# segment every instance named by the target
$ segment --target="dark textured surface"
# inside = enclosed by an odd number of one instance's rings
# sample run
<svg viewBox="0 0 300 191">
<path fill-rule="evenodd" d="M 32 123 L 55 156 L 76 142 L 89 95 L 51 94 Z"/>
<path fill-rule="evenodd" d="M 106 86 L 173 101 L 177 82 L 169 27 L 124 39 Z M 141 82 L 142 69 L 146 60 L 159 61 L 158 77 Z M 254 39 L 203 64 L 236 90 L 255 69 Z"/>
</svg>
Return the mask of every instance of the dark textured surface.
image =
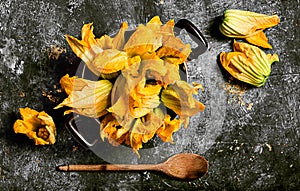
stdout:
<svg viewBox="0 0 300 191">
<path fill-rule="evenodd" d="M 1 20 L 0 25 L 0 80 L 0 105 L 1 109 L 0 132 L 0 190 L 206 190 L 297 190 L 300 186 L 300 126 L 299 122 L 300 116 L 300 89 L 299 85 L 300 79 L 299 51 L 300 37 L 299 17 L 300 5 L 299 1 L 261 1 L 232 0 L 226 1 L 193 0 L 181 1 L 166 0 L 162 1 L 140 1 L 74 0 L 64 1 L 60 0 L 24 1 L 5 0 L 0 3 Z M 189 80 L 202 83 L 206 91 L 198 96 L 207 105 L 206 111 L 192 118 L 189 129 L 178 132 L 174 138 L 177 142 L 175 147 L 166 145 L 164 150 L 156 149 L 151 156 L 142 156 L 141 162 L 161 162 L 165 158 L 164 154 L 173 154 L 177 152 L 191 152 L 201 154 L 209 160 L 210 168 L 206 176 L 198 180 L 188 182 L 173 180 L 159 174 L 147 172 L 103 173 L 62 173 L 55 170 L 56 165 L 82 163 L 90 164 L 106 162 L 90 151 L 79 146 L 64 127 L 61 111 L 51 110 L 57 104 L 47 98 L 46 94 L 61 100 L 63 96 L 57 89 L 59 77 L 66 72 L 73 72 L 67 68 L 73 67 L 78 61 L 70 52 L 63 35 L 68 34 L 79 37 L 82 23 L 94 22 L 96 36 L 117 32 L 120 22 L 127 21 L 132 27 L 139 23 L 146 23 L 153 15 L 159 15 L 163 21 L 184 18 L 191 20 L 205 35 L 210 47 L 206 53 L 189 63 Z M 234 8 L 269 14 L 278 14 L 281 20 L 279 25 L 265 31 L 274 49 L 266 51 L 279 54 L 280 62 L 272 64 L 272 72 L 265 86 L 258 88 L 253 88 L 230 79 L 227 73 L 221 70 L 217 63 L 218 54 L 222 51 L 231 51 L 231 40 L 218 35 L 216 25 L 224 10 Z M 40 147 L 34 146 L 32 141 L 20 135 L 15 135 L 11 127 L 19 116 L 18 107 L 28 107 L 38 110 L 44 110 L 54 117 L 58 132 L 56 145 Z M 58 61 L 48 60 L 47 52 L 51 45 L 60 45 L 67 48 L 67 53 L 61 56 Z M 245 89 L 243 93 L 238 94 L 227 89 L 235 90 L 238 86 Z"/>
</svg>

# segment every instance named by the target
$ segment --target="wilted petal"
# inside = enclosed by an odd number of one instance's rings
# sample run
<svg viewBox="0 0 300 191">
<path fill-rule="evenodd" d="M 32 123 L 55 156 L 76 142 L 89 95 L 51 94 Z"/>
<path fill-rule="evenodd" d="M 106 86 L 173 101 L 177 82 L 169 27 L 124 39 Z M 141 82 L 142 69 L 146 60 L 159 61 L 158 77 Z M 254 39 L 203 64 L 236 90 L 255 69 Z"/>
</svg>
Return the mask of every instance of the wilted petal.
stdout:
<svg viewBox="0 0 300 191">
<path fill-rule="evenodd" d="M 264 51 L 263 51 L 259 48 L 255 46 L 250 45 L 246 43 L 238 42 L 234 42 L 233 46 L 234 50 L 234 51 L 241 52 L 251 61 L 249 62 L 253 62 L 254 63 L 249 66 L 257 67 L 256 73 L 258 73 L 265 76 L 269 76 L 271 72 L 271 64 L 276 61 L 279 61 L 277 54 L 269 55 L 271 56 L 266 55 Z M 258 62 L 256 65 L 255 62 Z"/>
<path fill-rule="evenodd" d="M 169 84 L 173 84 L 174 82 L 179 80 L 181 79 L 180 77 L 180 73 L 181 71 L 179 69 L 179 65 L 170 63 L 171 62 L 166 61 L 164 62 L 165 66 L 165 67 L 167 71 L 165 75 L 163 77 L 163 83 L 165 87 Z"/>
<path fill-rule="evenodd" d="M 197 92 L 195 92 L 195 89 L 184 81 L 177 81 L 173 84 L 169 85 L 166 89 L 162 90 L 161 99 L 165 106 L 170 109 L 174 111 L 180 118 L 183 121 L 191 116 L 192 116 L 204 110 L 205 106 L 200 102 L 196 100 L 193 98 L 193 94 L 197 94 Z M 189 126 L 188 125 L 188 120 L 186 120 L 185 127 Z"/>
<path fill-rule="evenodd" d="M 65 36 L 67 41 L 72 50 L 76 55 L 76 56 L 80 58 L 86 63 L 91 62 L 93 58 L 93 55 L 89 52 L 90 48 L 86 42 L 82 41 L 79 40 L 74 37 L 66 35 Z"/>
<path fill-rule="evenodd" d="M 120 51 L 116 49 L 107 49 L 102 52 L 96 55 L 95 58 L 91 64 L 87 64 L 89 68 L 93 68 L 93 71 L 96 71 L 96 74 L 99 76 L 106 78 L 109 77 L 105 74 L 110 74 L 115 73 L 121 70 L 127 66 L 127 58 L 128 58 L 126 53 L 122 51 Z"/>
<path fill-rule="evenodd" d="M 139 150 L 141 148 L 143 143 L 147 143 L 150 139 L 152 139 L 156 132 L 158 128 L 160 128 L 164 122 L 165 114 L 160 108 L 155 108 L 145 116 L 137 119 L 134 122 L 129 137 L 130 145 L 133 149 L 135 151 Z"/>
<path fill-rule="evenodd" d="M 258 75 L 253 75 L 254 73 L 254 71 L 250 72 L 247 70 L 251 70 L 249 66 L 247 64 L 247 58 L 244 57 L 244 55 L 236 52 L 224 53 L 223 51 L 220 55 L 220 59 L 223 67 L 235 78 L 250 84 L 257 86 L 262 82 L 264 78 Z"/>
<path fill-rule="evenodd" d="M 96 44 L 101 48 L 105 50 L 106 49 L 112 49 L 113 47 L 113 40 L 110 36 L 106 35 L 105 35 L 101 36 L 102 37 L 96 39 Z"/>
<path fill-rule="evenodd" d="M 174 29 L 175 23 L 173 19 L 171 20 L 170 20 L 164 25 L 160 27 L 160 33 L 162 33 L 163 37 L 163 43 L 167 37 L 170 36 L 175 36 L 174 33 Z"/>
<path fill-rule="evenodd" d="M 166 58 L 176 58 L 172 60 L 173 65 L 174 64 L 181 64 L 186 61 L 190 53 L 192 52 L 189 44 L 184 44 L 178 37 L 172 36 L 168 36 L 163 43 L 163 45 L 157 52 L 157 56 L 163 59 Z"/>
<path fill-rule="evenodd" d="M 126 70 L 129 66 L 130 67 L 135 64 L 139 64 L 141 61 L 141 57 L 139 56 L 133 56 L 135 57 L 128 58 L 126 68 Z"/>
<path fill-rule="evenodd" d="M 115 146 L 117 146 L 125 141 L 128 136 L 129 129 L 126 129 L 120 125 L 117 119 L 110 113 L 107 113 L 101 121 L 100 128 L 100 136 L 103 141 L 107 138 L 110 143 Z"/>
<path fill-rule="evenodd" d="M 173 143 L 173 141 L 172 137 L 173 133 L 179 130 L 181 126 L 182 123 L 181 120 L 175 118 L 171 120 L 171 119 L 170 115 L 167 115 L 162 126 L 157 130 L 156 134 L 165 142 L 169 142 Z"/>
<path fill-rule="evenodd" d="M 154 108 L 155 108 L 161 103 L 160 101 L 159 94 L 161 90 L 161 86 L 157 84 L 156 85 L 146 84 L 146 80 L 144 77 L 130 93 L 129 102 L 129 109 L 131 113 L 131 114 L 134 118 L 138 118 L 143 116 L 150 112 Z"/>
<path fill-rule="evenodd" d="M 125 127 L 126 129 L 130 129 L 130 124 L 133 118 L 133 117 L 130 116 L 129 109 L 129 99 L 128 94 L 121 94 L 120 97 L 118 97 L 116 101 L 111 104 L 111 107 L 110 107 L 106 110 L 114 115 L 113 116 L 117 119 L 121 126 Z"/>
<path fill-rule="evenodd" d="M 125 33 L 128 28 L 128 26 L 127 22 L 123 22 L 120 27 L 120 29 L 117 35 L 113 38 L 112 42 L 113 46 L 112 48 L 115 49 L 119 50 L 123 50 L 125 43 Z"/>
<path fill-rule="evenodd" d="M 88 24 L 84 24 L 84 27 L 83 25 L 81 33 L 82 37 L 82 41 L 86 43 L 87 43 L 88 47 L 90 47 L 96 43 L 95 36 L 93 33 L 93 28 L 92 24 L 94 23 L 90 23 Z"/>
<path fill-rule="evenodd" d="M 268 43 L 268 39 L 264 33 L 263 31 L 260 32 L 252 36 L 245 38 L 245 40 L 252 44 L 265 48 L 273 49 L 272 48 L 272 46 Z"/>
<path fill-rule="evenodd" d="M 147 78 L 145 79 L 150 80 L 154 82 L 155 83 L 163 84 L 165 83 L 163 80 L 163 79 L 167 72 L 167 69 L 164 63 L 165 62 L 157 57 L 155 59 L 143 60 L 140 65 L 140 70 L 142 71 L 140 74 L 141 76 Z"/>
<path fill-rule="evenodd" d="M 162 34 L 158 33 L 155 31 L 153 31 L 153 27 L 143 26 L 145 25 L 141 25 L 137 27 L 136 31 L 132 34 L 127 42 L 124 47 L 124 49 L 130 57 L 138 55 L 142 55 L 148 52 L 155 52 L 158 48 L 162 46 Z"/>
<path fill-rule="evenodd" d="M 81 79 L 74 76 L 75 77 L 69 77 L 69 75 L 67 74 L 60 79 L 60 83 L 62 88 L 67 94 L 68 95 L 70 95 L 72 91 L 80 91 L 84 88 L 83 87 L 87 85 L 87 82 L 83 80 L 81 80 Z"/>
<path fill-rule="evenodd" d="M 151 18 L 150 21 L 147 22 L 146 27 L 150 29 L 154 32 L 158 32 L 159 31 L 162 24 L 161 20 L 160 20 L 159 16 L 155 16 Z"/>
</svg>

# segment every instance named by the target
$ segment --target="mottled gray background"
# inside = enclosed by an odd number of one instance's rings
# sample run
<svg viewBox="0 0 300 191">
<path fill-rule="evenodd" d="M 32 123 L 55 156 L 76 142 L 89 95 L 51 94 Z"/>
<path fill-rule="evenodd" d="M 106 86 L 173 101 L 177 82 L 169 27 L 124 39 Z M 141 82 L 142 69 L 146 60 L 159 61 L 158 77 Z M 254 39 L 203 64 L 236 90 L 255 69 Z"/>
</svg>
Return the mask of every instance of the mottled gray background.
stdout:
<svg viewBox="0 0 300 191">
<path fill-rule="evenodd" d="M 300 188 L 299 111 L 299 89 L 300 61 L 298 56 L 300 40 L 299 15 L 300 1 L 276 0 L 265 1 L 261 0 L 242 1 L 232 0 L 227 1 L 193 0 L 180 1 L 168 0 L 153 1 L 147 0 L 110 1 L 104 0 L 43 0 L 39 1 L 1 0 L 0 5 L 1 20 L 0 25 L 0 105 L 1 109 L 0 132 L 0 190 L 296 190 Z M 61 110 L 53 111 L 53 107 L 64 98 L 64 94 L 58 91 L 58 80 L 64 73 L 74 73 L 79 60 L 70 52 L 63 35 L 68 34 L 78 37 L 83 23 L 94 22 L 95 35 L 112 34 L 117 31 L 122 21 L 127 21 L 131 27 L 146 22 L 155 15 L 159 15 L 163 22 L 172 19 L 186 18 L 193 22 L 203 33 L 209 44 L 209 50 L 198 58 L 189 63 L 189 81 L 195 81 L 203 84 L 205 91 L 197 96 L 207 107 L 204 112 L 192 118 L 188 129 L 179 131 L 174 138 L 176 145 L 165 144 L 161 147 L 154 148 L 151 155 L 142 155 L 142 159 L 135 159 L 137 163 L 161 162 L 169 155 L 181 152 L 191 152 L 203 155 L 209 160 L 210 168 L 206 176 L 198 180 L 188 182 L 173 180 L 160 174 L 149 172 L 100 173 L 74 172 L 68 173 L 58 172 L 54 169 L 57 165 L 83 163 L 89 164 L 106 163 L 103 159 L 78 144 L 65 128 Z M 227 73 L 218 66 L 218 56 L 221 51 L 231 51 L 231 40 L 219 35 L 217 25 L 223 12 L 230 8 L 234 8 L 269 14 L 278 14 L 281 20 L 279 25 L 265 31 L 274 49 L 265 52 L 279 54 L 280 62 L 272 64 L 272 72 L 265 86 L 257 89 L 231 79 Z M 55 120 L 58 132 L 56 145 L 39 147 L 33 145 L 32 141 L 21 135 L 15 135 L 11 127 L 19 116 L 18 107 L 28 107 L 38 110 L 46 110 Z M 48 54 L 52 44 L 67 48 L 67 52 L 57 60 L 48 59 Z"/>
</svg>

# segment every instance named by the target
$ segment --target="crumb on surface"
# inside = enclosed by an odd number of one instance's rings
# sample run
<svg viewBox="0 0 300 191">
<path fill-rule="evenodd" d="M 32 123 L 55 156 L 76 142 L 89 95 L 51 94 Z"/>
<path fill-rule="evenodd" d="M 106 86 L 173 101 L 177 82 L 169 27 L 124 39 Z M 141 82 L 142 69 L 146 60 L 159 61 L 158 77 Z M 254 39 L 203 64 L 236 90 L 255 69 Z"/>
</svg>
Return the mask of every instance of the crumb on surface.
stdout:
<svg viewBox="0 0 300 191">
<path fill-rule="evenodd" d="M 59 60 L 58 59 L 61 54 L 66 52 L 66 48 L 62 47 L 58 45 L 51 45 L 49 49 L 48 47 L 48 51 L 47 49 L 49 59 L 55 60 Z"/>
</svg>

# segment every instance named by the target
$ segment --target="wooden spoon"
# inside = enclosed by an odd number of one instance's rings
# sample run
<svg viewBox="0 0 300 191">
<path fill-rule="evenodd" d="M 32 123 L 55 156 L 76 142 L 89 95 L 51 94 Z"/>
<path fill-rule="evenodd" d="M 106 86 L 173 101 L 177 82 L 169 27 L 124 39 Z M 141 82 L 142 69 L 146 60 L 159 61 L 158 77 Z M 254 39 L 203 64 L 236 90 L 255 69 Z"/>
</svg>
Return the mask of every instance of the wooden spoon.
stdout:
<svg viewBox="0 0 300 191">
<path fill-rule="evenodd" d="M 180 154 L 176 154 L 171 157 L 166 161 L 162 163 L 156 164 L 139 164 L 135 165 L 125 164 L 110 164 L 88 165 L 69 165 L 59 166 L 56 168 L 60 171 L 147 171 L 158 171 L 162 172 L 171 177 L 181 179 L 196 179 L 201 177 L 207 173 L 208 169 L 208 162 L 205 158 L 201 156 L 196 154 L 186 153 L 182 153 Z"/>
</svg>

